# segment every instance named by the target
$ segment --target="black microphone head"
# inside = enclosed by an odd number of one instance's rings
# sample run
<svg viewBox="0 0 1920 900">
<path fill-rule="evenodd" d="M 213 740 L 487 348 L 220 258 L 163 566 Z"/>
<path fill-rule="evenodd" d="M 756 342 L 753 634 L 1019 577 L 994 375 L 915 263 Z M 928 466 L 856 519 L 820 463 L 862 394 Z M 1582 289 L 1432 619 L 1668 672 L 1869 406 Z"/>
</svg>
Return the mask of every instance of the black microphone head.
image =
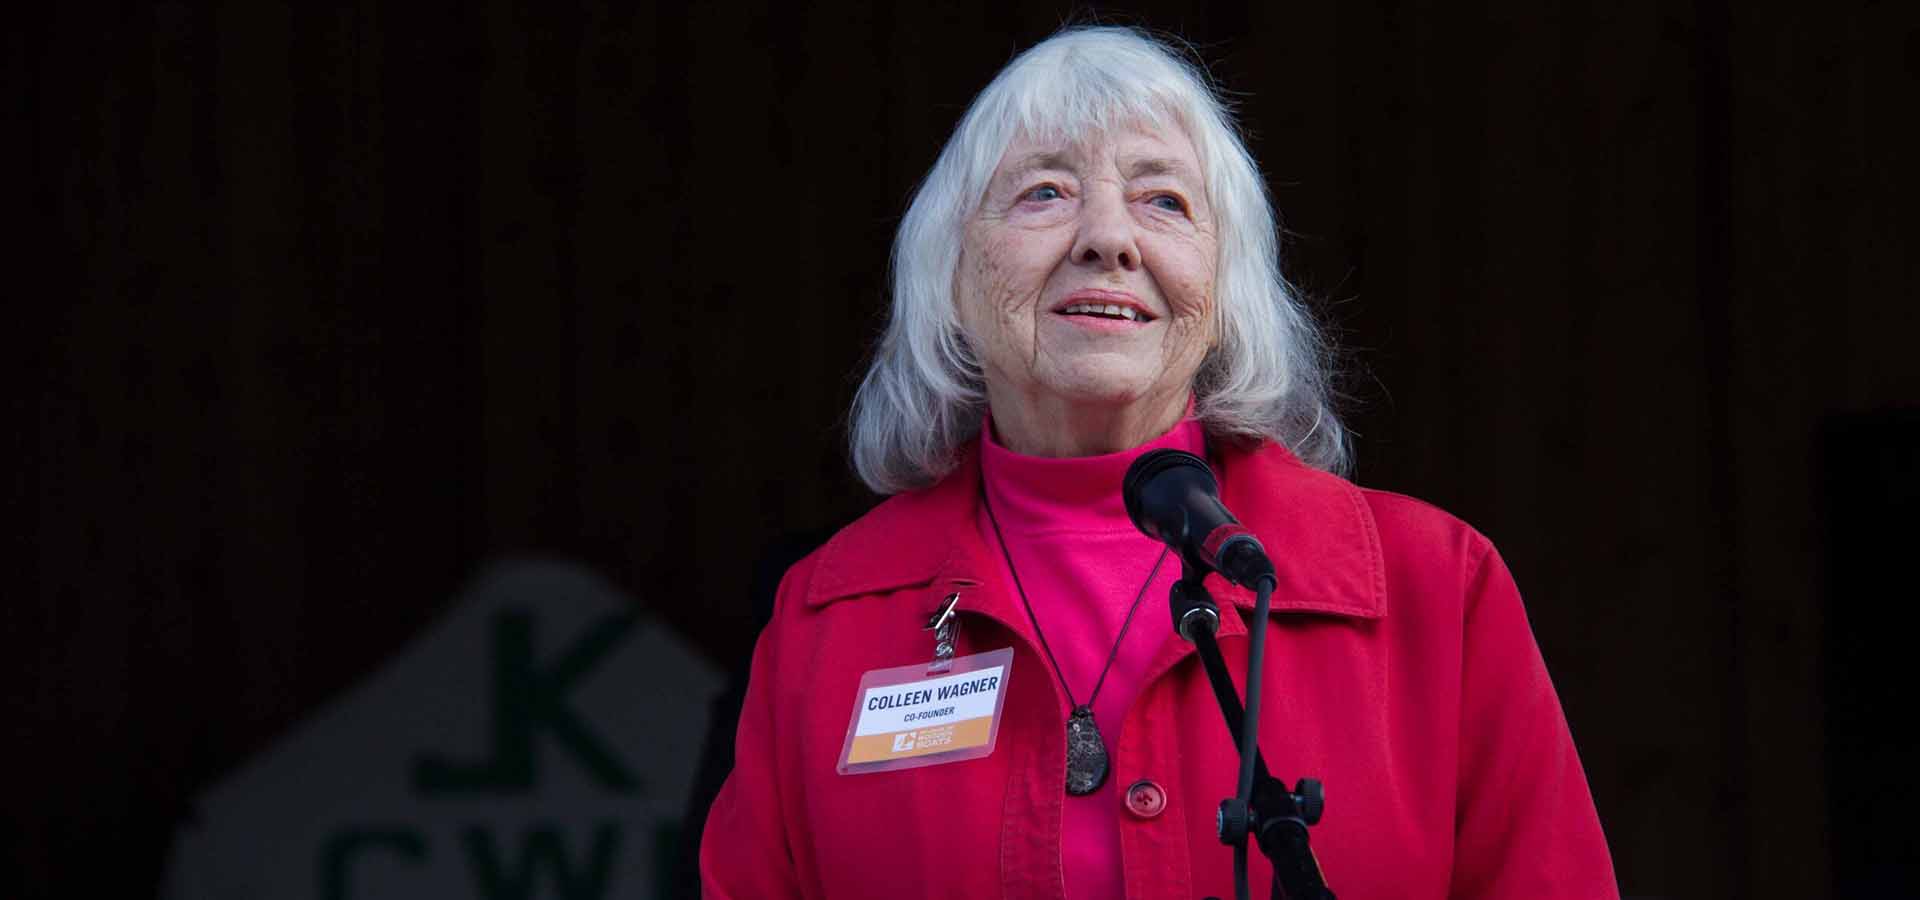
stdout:
<svg viewBox="0 0 1920 900">
<path fill-rule="evenodd" d="M 1132 463 L 1123 478 L 1123 501 L 1130 520 L 1146 535 L 1160 541 L 1177 545 L 1189 538 L 1182 499 L 1196 489 L 1210 496 L 1218 496 L 1217 481 L 1205 460 L 1188 452 L 1171 449 L 1160 449 L 1146 453 Z"/>
<path fill-rule="evenodd" d="M 1129 467 L 1122 484 L 1123 500 L 1130 519 L 1144 534 L 1179 551 L 1186 565 L 1198 565 L 1218 572 L 1228 581 L 1250 589 L 1261 579 L 1274 580 L 1274 568 L 1257 538 L 1237 521 L 1221 502 L 1217 481 L 1206 461 L 1190 453 L 1163 448 L 1143 455 Z"/>
</svg>

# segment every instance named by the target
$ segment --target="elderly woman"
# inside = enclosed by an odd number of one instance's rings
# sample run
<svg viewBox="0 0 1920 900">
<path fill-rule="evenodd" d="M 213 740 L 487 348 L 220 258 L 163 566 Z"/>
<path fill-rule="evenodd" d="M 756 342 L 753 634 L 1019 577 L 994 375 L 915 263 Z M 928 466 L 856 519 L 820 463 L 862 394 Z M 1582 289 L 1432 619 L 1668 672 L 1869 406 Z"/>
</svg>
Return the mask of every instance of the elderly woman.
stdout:
<svg viewBox="0 0 1920 900">
<path fill-rule="evenodd" d="M 1250 628 L 1267 631 L 1259 744 L 1276 777 L 1319 777 L 1330 800 L 1312 842 L 1328 884 L 1344 898 L 1615 896 L 1611 865 L 1580 763 L 1509 574 L 1484 536 L 1432 506 L 1343 481 L 1345 435 L 1329 404 L 1324 349 L 1279 272 L 1275 223 L 1258 170 L 1205 76 L 1149 37 L 1121 28 L 1063 32 L 1016 57 L 973 103 L 914 198 L 896 236 L 891 320 L 853 408 L 850 451 L 861 478 L 890 498 L 788 572 L 755 654 L 733 770 L 707 821 L 700 866 L 707 895 L 718 897 L 1197 897 L 1232 893 L 1232 852 L 1215 837 L 1216 804 L 1235 793 L 1238 753 L 1193 646 L 1174 635 L 1164 600 L 1180 566 L 1128 521 L 1119 487 L 1132 460 L 1161 447 L 1207 457 L 1226 503 L 1265 544 L 1278 569 L 1270 616 L 1251 622 L 1252 596 L 1211 577 L 1223 610 L 1218 640 L 1236 677 L 1244 671 Z M 1251 883 L 1268 884 L 1267 861 L 1254 855 Z"/>
</svg>

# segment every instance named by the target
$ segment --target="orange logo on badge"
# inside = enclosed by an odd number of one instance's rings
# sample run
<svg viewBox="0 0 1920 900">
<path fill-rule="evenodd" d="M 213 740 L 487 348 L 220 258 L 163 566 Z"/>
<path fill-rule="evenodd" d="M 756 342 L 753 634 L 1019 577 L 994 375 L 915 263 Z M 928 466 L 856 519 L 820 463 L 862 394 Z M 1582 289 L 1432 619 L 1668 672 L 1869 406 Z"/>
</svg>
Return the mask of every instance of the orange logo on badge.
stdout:
<svg viewBox="0 0 1920 900">
<path fill-rule="evenodd" d="M 895 736 L 892 745 L 892 752 L 898 752 L 913 749 L 914 745 L 914 732 L 903 732 Z"/>
</svg>

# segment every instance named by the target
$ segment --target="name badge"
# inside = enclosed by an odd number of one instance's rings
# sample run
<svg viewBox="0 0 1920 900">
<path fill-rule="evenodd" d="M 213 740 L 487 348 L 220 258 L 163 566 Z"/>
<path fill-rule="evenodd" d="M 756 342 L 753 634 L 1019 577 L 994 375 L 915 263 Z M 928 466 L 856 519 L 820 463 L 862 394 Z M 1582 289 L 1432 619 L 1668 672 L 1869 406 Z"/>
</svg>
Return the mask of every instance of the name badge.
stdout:
<svg viewBox="0 0 1920 900">
<path fill-rule="evenodd" d="M 1011 647 L 953 659 L 950 671 L 929 679 L 927 663 L 868 671 L 862 676 L 837 769 L 842 774 L 862 774 L 968 760 L 990 755 L 995 746 L 1013 654 Z"/>
</svg>

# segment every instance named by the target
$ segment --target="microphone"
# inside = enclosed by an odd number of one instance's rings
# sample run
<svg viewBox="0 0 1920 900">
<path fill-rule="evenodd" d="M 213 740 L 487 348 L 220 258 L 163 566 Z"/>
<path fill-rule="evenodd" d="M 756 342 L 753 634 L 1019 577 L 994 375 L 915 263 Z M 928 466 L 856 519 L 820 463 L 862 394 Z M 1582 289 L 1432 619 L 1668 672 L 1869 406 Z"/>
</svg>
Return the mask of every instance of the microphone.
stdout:
<svg viewBox="0 0 1920 900">
<path fill-rule="evenodd" d="M 1253 590 L 1261 577 L 1275 585 L 1274 567 L 1256 537 L 1235 518 L 1218 499 L 1218 484 L 1206 461 L 1190 453 L 1168 448 L 1148 452 L 1131 464 L 1123 480 L 1123 498 L 1129 518 L 1143 533 L 1181 553 L 1184 559 L 1202 563 L 1236 585 Z"/>
</svg>

